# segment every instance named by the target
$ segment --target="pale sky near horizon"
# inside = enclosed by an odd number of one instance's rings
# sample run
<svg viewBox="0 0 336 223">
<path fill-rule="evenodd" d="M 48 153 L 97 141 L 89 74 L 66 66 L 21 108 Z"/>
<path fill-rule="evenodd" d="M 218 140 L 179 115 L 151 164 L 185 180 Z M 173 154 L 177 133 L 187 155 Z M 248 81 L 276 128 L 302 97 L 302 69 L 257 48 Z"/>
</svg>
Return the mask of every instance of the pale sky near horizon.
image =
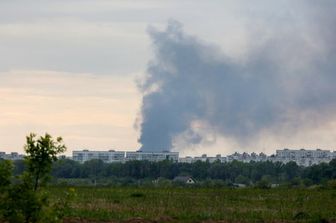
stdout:
<svg viewBox="0 0 336 223">
<path fill-rule="evenodd" d="M 135 128 L 135 121 L 140 111 L 141 95 L 135 83 L 144 76 L 148 62 L 153 56 L 150 38 L 147 33 L 148 25 L 162 30 L 171 18 L 183 24 L 185 32 L 209 43 L 220 47 L 222 51 L 234 59 L 243 61 L 247 51 L 251 48 L 251 38 L 255 38 L 256 30 L 266 36 L 273 32 L 279 23 L 286 23 L 287 15 L 295 14 L 299 10 L 298 6 L 287 1 L 271 1 L 265 0 L 253 1 L 243 0 L 211 1 L 173 0 L 146 0 L 142 1 L 120 0 L 105 0 L 93 1 L 89 0 L 29 1 L 12 0 L 0 2 L 0 151 L 10 152 L 15 151 L 22 153 L 26 135 L 31 132 L 39 134 L 49 133 L 54 136 L 62 136 L 68 148 L 67 154 L 76 149 L 123 150 L 137 150 L 140 146 L 138 142 L 139 130 Z M 277 149 L 285 147 L 335 149 L 336 119 L 332 118 L 326 122 L 312 124 L 290 136 L 265 133 L 254 144 L 244 148 L 233 140 L 218 137 L 216 143 L 209 145 L 201 145 L 181 150 L 183 155 L 216 154 L 228 154 L 236 151 L 261 152 L 272 153 Z"/>
</svg>

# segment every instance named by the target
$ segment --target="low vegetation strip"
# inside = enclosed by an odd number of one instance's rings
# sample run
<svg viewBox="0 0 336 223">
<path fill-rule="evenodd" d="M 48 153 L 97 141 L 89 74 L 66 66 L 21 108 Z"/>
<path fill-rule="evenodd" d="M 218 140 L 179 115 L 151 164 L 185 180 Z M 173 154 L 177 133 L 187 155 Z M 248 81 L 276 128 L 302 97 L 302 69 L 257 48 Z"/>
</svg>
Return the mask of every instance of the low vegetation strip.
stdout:
<svg viewBox="0 0 336 223">
<path fill-rule="evenodd" d="M 294 163 L 285 164 L 266 162 L 245 164 L 240 162 L 222 163 L 197 162 L 192 164 L 181 164 L 165 161 L 156 163 L 144 162 L 128 162 L 124 164 L 106 164 L 98 160 L 93 160 L 80 164 L 70 160 L 61 160 L 57 162 L 57 154 L 66 151 L 61 136 L 54 139 L 48 134 L 38 137 L 34 134 L 30 134 L 26 139 L 25 151 L 27 155 L 24 161 L 13 163 L 7 160 L 0 160 L 0 223 L 31 223 L 122 222 L 126 223 L 145 222 L 287 222 L 336 222 L 336 160 L 332 160 L 329 164 L 321 164 L 306 168 L 299 167 Z M 50 181 L 52 172 L 54 179 Z M 75 174 L 66 175 L 70 172 Z"/>
<path fill-rule="evenodd" d="M 75 195 L 66 216 L 66 222 L 336 222 L 336 190 L 328 189 L 261 189 L 249 188 L 239 189 L 217 188 L 145 188 L 123 187 L 114 188 L 100 187 L 74 187 Z M 49 190 L 52 195 L 51 200 L 55 200 L 65 192 L 69 188 L 61 187 L 51 187 Z"/>
</svg>

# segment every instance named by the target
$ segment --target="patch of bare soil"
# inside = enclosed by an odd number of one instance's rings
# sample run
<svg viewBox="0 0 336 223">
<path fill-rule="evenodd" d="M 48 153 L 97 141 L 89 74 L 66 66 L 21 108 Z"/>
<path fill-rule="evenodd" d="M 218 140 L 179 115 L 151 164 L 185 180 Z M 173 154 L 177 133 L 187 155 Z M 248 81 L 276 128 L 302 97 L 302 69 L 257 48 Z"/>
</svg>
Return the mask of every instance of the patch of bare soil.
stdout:
<svg viewBox="0 0 336 223">
<path fill-rule="evenodd" d="M 63 223 L 171 223 L 176 222 L 174 219 L 168 216 L 161 216 L 153 220 L 149 220 L 141 218 L 133 218 L 122 221 L 97 221 L 84 219 L 78 218 L 68 218 L 64 219 Z"/>
<path fill-rule="evenodd" d="M 127 220 L 121 221 L 97 221 L 84 219 L 78 218 L 68 218 L 64 219 L 63 223 L 171 223 L 178 222 L 177 220 L 172 218 L 168 216 L 161 216 L 154 220 L 149 220 L 141 218 L 132 218 Z M 207 221 L 202 221 L 199 223 L 247 223 L 245 222 L 239 222 L 241 221 L 235 222 L 231 221 L 219 220 L 205 220 Z M 284 223 L 284 221 L 272 221 L 269 223 Z M 322 223 L 336 223 L 336 221 L 332 220 L 334 221 L 328 221 Z M 288 221 L 291 223 L 298 222 L 296 221 Z"/>
<path fill-rule="evenodd" d="M 117 223 L 117 221 L 98 221 L 90 220 L 79 218 L 65 218 L 63 221 L 63 223 Z"/>
</svg>

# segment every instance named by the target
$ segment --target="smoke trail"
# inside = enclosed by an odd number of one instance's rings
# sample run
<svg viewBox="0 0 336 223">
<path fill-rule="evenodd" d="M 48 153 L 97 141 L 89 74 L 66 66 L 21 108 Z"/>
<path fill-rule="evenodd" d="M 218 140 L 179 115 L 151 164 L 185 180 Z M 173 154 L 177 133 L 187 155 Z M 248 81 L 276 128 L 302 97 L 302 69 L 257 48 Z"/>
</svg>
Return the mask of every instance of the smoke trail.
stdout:
<svg viewBox="0 0 336 223">
<path fill-rule="evenodd" d="M 330 111 L 335 111 L 336 103 L 335 85 L 336 81 L 335 68 L 335 29 L 333 25 L 336 21 L 334 16 L 327 13 L 319 21 L 315 21 L 315 26 L 295 31 L 294 36 L 287 35 L 279 36 L 275 35 L 259 47 L 252 50 L 243 62 L 233 60 L 221 53 L 215 46 L 207 44 L 183 32 L 182 25 L 177 22 L 170 21 L 165 31 L 159 31 L 153 28 L 149 28 L 149 34 L 152 39 L 155 57 L 149 64 L 147 75 L 140 87 L 143 94 L 141 113 L 141 133 L 139 141 L 142 145 L 141 150 L 148 151 L 171 150 L 174 146 L 174 139 L 182 135 L 188 143 L 195 144 L 207 142 L 209 136 L 218 134 L 233 138 L 239 142 L 248 142 L 263 131 L 272 131 L 278 127 L 285 124 L 293 129 L 298 128 L 313 117 L 320 121 L 327 120 Z M 317 18 L 310 14 L 316 12 L 306 10 L 309 15 L 306 20 Z M 322 11 L 328 11 L 328 7 L 318 9 Z M 329 25 L 332 30 L 325 28 Z"/>
</svg>

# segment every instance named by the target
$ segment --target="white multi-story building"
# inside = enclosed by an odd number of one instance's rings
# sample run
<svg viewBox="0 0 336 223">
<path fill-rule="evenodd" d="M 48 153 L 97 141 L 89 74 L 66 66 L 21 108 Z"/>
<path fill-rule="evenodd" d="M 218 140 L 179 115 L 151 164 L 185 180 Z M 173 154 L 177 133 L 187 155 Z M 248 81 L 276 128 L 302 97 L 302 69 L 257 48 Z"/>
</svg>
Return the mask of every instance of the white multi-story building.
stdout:
<svg viewBox="0 0 336 223">
<path fill-rule="evenodd" d="M 137 151 L 135 152 L 126 152 L 126 161 L 137 160 L 147 160 L 151 162 L 156 162 L 166 160 L 170 160 L 176 162 L 178 162 L 179 158 L 179 153 L 177 152 L 171 152 L 167 151 L 159 152 L 149 152 L 141 151 Z"/>
<path fill-rule="evenodd" d="M 190 156 L 185 156 L 187 157 L 182 157 L 178 159 L 178 162 L 181 163 L 192 163 L 194 159 L 195 158 L 193 158 Z"/>
<path fill-rule="evenodd" d="M 194 158 L 190 156 L 184 157 L 179 158 L 178 162 L 183 163 L 193 163 L 198 161 L 205 162 L 207 162 L 206 161 L 210 163 L 217 162 L 226 162 L 226 157 L 223 157 L 219 154 L 214 157 L 209 157 L 205 154 L 201 155 L 203 156 L 198 157 L 194 157 Z"/>
<path fill-rule="evenodd" d="M 202 161 L 202 162 L 206 162 L 208 159 L 207 155 L 205 154 L 203 154 L 199 157 L 194 157 L 193 162 Z"/>
<path fill-rule="evenodd" d="M 171 160 L 177 162 L 179 158 L 179 153 L 177 152 L 171 152 L 167 151 L 161 152 L 144 152 L 140 151 L 132 152 L 127 152 L 111 150 L 107 151 L 98 151 L 83 150 L 79 151 L 73 151 L 72 159 L 79 162 L 83 163 L 89 160 L 96 159 L 102 160 L 103 161 L 107 163 L 120 162 L 122 162 L 134 160 L 147 160 L 152 162 L 156 162 L 166 160 Z"/>
<path fill-rule="evenodd" d="M 226 162 L 226 157 L 223 157 L 219 154 L 218 154 L 214 157 L 207 157 L 207 159 L 209 163 L 220 162 Z"/>
<path fill-rule="evenodd" d="M 73 151 L 72 159 L 79 162 L 83 163 L 90 160 L 94 159 L 98 159 L 103 161 L 107 163 L 120 162 L 124 162 L 125 160 L 125 152 L 121 151 L 110 150 L 108 151 L 95 151 L 84 150 L 80 151 Z"/>
<path fill-rule="evenodd" d="M 296 162 L 299 165 L 305 166 L 309 166 L 325 162 L 330 162 L 334 157 L 335 159 L 334 154 L 336 152 L 332 152 L 329 150 L 323 150 L 319 149 L 313 150 L 309 150 L 303 149 L 295 150 L 284 148 L 286 149 L 280 150 L 276 150 L 276 155 L 274 161 L 279 161 L 285 163 L 292 161 Z"/>
</svg>

